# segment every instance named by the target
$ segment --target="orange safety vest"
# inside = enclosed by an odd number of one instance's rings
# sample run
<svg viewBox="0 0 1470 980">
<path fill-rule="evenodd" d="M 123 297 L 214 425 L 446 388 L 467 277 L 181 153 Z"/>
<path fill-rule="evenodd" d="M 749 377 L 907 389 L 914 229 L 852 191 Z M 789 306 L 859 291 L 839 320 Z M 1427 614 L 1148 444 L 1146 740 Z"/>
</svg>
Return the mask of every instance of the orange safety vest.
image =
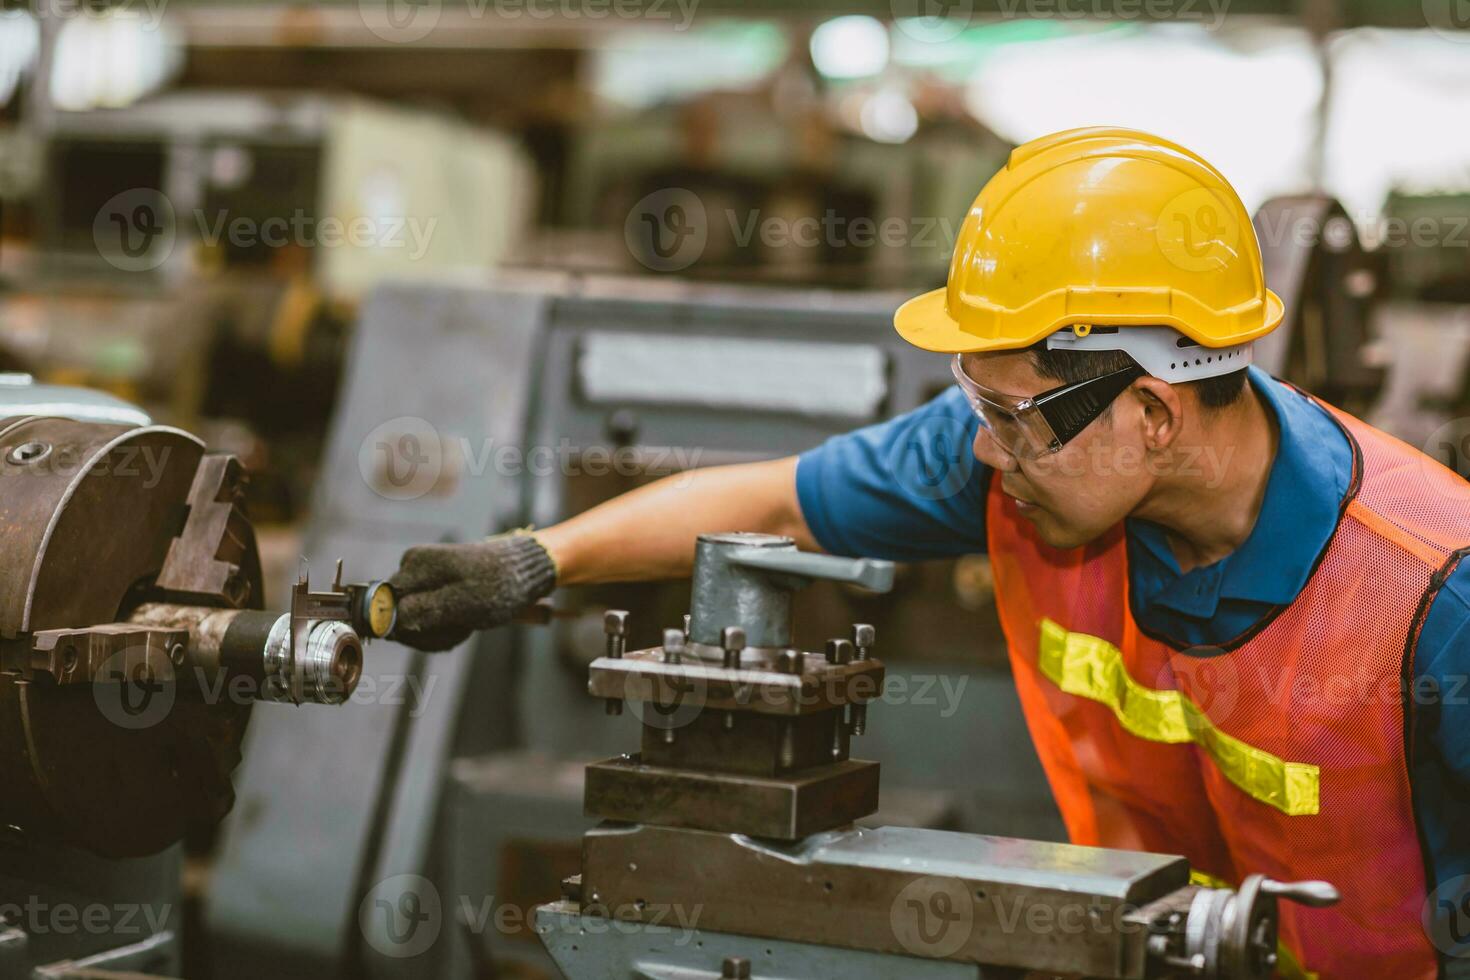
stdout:
<svg viewBox="0 0 1470 980">
<path fill-rule="evenodd" d="M 987 504 L 988 538 L 1000 615 L 1025 717 L 1071 839 L 1079 844 L 1183 854 L 1199 872 L 1237 883 L 1255 871 L 1282 880 L 1325 879 L 1341 889 L 1342 901 L 1328 910 L 1281 903 L 1281 941 L 1291 958 L 1323 977 L 1434 977 L 1437 955 L 1420 922 L 1427 882 L 1409 783 L 1414 648 L 1431 599 L 1470 545 L 1470 484 L 1408 446 L 1329 407 L 1353 447 L 1353 477 L 1333 535 L 1297 599 L 1224 647 L 1190 651 L 1142 631 L 1130 608 L 1128 561 L 1122 525 L 1086 547 L 1066 551 L 1049 548 L 993 480 Z"/>
</svg>

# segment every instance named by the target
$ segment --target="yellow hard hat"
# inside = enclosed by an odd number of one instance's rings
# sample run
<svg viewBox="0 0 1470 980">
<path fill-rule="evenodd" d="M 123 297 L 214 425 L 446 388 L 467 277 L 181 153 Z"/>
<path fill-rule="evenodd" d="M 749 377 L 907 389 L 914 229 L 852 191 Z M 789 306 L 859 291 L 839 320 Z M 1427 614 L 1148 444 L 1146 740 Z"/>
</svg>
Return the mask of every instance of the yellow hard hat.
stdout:
<svg viewBox="0 0 1470 980">
<path fill-rule="evenodd" d="M 955 245 L 946 287 L 906 301 L 894 317 L 898 333 L 917 347 L 938 352 L 961 353 L 1024 348 L 1070 325 L 1080 339 L 1095 326 L 1167 326 L 1208 348 L 1239 346 L 1276 328 L 1284 313 L 1280 298 L 1265 287 L 1261 255 L 1249 215 L 1226 178 L 1196 154 L 1157 136 L 1129 129 L 1083 127 L 1039 138 L 1014 149 L 1005 168 L 986 184 L 966 215 Z"/>
</svg>

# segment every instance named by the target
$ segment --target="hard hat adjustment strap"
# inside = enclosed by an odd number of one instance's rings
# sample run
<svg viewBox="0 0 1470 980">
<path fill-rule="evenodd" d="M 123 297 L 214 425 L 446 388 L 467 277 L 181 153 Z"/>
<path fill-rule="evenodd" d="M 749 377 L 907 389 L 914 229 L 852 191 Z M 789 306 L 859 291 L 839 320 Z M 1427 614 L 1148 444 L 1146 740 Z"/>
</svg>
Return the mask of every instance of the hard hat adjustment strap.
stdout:
<svg viewBox="0 0 1470 980">
<path fill-rule="evenodd" d="M 1172 327 L 1164 326 L 1131 326 L 1117 327 L 1095 326 L 1083 333 L 1068 325 L 1047 337 L 1047 349 L 1087 351 L 1120 350 L 1130 355 L 1148 374 L 1171 383 L 1180 383 L 1228 374 L 1249 366 L 1253 359 L 1253 342 L 1214 348 L 1201 346 Z"/>
</svg>

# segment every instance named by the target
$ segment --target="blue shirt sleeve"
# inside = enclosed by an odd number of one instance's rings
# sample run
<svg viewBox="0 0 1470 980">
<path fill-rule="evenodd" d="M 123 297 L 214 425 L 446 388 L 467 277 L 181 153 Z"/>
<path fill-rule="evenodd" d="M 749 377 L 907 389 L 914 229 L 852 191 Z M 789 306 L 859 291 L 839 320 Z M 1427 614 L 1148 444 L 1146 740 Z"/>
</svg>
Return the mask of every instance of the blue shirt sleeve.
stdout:
<svg viewBox="0 0 1470 980">
<path fill-rule="evenodd" d="M 1452 572 L 1430 606 L 1415 651 L 1415 681 L 1409 695 L 1414 698 L 1415 752 L 1411 778 L 1416 807 L 1432 874 L 1429 889 L 1446 889 L 1433 911 L 1437 916 L 1454 915 L 1458 932 L 1470 923 L 1465 920 L 1466 893 L 1470 886 L 1470 804 L 1470 559 L 1465 559 Z M 1470 955 L 1469 945 L 1455 951 L 1457 956 Z M 1437 930 L 1446 934 L 1449 923 Z"/>
<path fill-rule="evenodd" d="M 908 561 L 954 556 L 985 551 L 985 499 L 991 470 L 974 459 L 972 445 L 980 423 L 958 388 L 951 387 L 923 406 L 892 420 L 831 438 L 799 458 L 796 481 L 801 511 L 820 546 L 834 554 Z"/>
</svg>

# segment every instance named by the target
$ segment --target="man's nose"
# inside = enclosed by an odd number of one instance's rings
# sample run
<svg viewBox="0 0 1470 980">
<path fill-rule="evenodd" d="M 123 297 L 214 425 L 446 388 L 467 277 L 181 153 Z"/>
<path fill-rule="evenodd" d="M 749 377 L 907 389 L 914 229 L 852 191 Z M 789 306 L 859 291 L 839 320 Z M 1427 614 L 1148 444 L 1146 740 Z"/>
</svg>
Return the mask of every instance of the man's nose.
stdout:
<svg viewBox="0 0 1470 980">
<path fill-rule="evenodd" d="M 988 427 L 981 425 L 972 446 L 973 454 L 977 460 L 998 472 L 1010 472 L 1019 468 L 1019 464 L 1015 456 L 1003 447 Z"/>
</svg>

